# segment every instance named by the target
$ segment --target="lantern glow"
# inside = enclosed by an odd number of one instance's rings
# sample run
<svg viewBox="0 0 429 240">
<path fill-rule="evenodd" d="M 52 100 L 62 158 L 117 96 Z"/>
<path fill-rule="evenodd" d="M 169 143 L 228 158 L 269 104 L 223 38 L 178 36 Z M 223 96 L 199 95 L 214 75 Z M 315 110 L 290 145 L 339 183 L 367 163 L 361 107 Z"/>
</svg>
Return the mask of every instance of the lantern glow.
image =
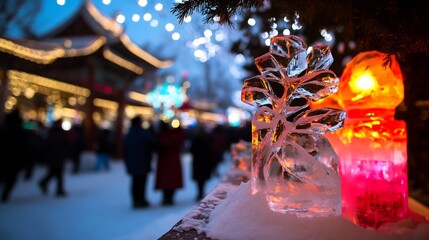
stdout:
<svg viewBox="0 0 429 240">
<path fill-rule="evenodd" d="M 339 97 L 340 106 L 346 109 L 347 115 L 344 127 L 340 133 L 340 137 L 344 145 L 339 155 L 340 159 L 340 167 L 343 217 L 363 227 L 377 228 L 385 223 L 398 221 L 406 218 L 408 209 L 408 189 L 406 135 L 405 121 L 394 120 L 395 107 L 404 99 L 402 77 L 398 63 L 392 57 L 390 67 L 382 67 L 386 55 L 378 52 L 374 51 L 361 53 L 354 58 L 347 65 L 340 82 Z"/>
<path fill-rule="evenodd" d="M 366 71 L 361 73 L 352 75 L 352 78 L 349 83 L 351 91 L 355 93 L 365 94 L 366 93 L 376 90 L 378 87 L 377 81 L 370 71 Z"/>
</svg>

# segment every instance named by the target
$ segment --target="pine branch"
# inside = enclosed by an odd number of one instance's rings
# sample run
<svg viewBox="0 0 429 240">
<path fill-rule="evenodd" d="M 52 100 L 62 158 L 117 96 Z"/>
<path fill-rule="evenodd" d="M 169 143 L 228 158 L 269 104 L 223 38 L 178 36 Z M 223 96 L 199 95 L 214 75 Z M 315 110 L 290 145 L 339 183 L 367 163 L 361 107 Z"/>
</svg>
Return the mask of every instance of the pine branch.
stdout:
<svg viewBox="0 0 429 240">
<path fill-rule="evenodd" d="M 205 16 L 204 19 L 205 23 L 214 23 L 218 19 L 219 24 L 224 24 L 233 25 L 231 20 L 234 15 L 241 13 L 253 7 L 259 8 L 262 7 L 264 0 L 198 0 L 192 0 L 181 3 L 174 4 L 172 11 L 173 14 L 179 19 L 179 23 L 182 23 L 185 17 L 192 15 L 195 12 L 199 12 Z"/>
<path fill-rule="evenodd" d="M 251 14 L 260 15 L 264 20 L 272 17 L 279 18 L 287 16 L 291 19 L 297 11 L 300 15 L 300 22 L 315 29 L 329 28 L 334 29 L 343 29 L 338 32 L 346 42 L 352 40 L 358 43 L 359 51 L 372 50 L 378 50 L 397 57 L 398 61 L 404 61 L 409 55 L 421 54 L 429 56 L 429 33 L 426 29 L 429 25 L 429 3 L 426 1 L 392 0 L 377 1 L 369 0 L 320 0 L 316 1 L 308 0 L 295 1 L 291 0 L 273 0 L 269 1 L 257 0 L 191 0 L 174 6 L 172 12 L 182 21 L 187 16 L 199 11 L 204 17 L 205 23 L 213 23 L 215 18 L 219 18 L 218 23 L 232 25 L 231 19 L 236 14 L 249 13 L 252 8 Z M 267 23 L 262 31 L 270 31 Z M 247 24 L 241 24 L 241 28 L 247 28 Z"/>
</svg>

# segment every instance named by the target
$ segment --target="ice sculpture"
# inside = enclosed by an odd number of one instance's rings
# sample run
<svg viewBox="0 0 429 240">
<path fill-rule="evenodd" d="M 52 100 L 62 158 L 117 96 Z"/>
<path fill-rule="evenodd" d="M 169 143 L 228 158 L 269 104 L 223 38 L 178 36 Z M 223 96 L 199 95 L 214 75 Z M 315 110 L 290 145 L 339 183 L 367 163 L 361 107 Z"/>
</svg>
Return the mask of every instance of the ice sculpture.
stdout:
<svg viewBox="0 0 429 240">
<path fill-rule="evenodd" d="M 402 74 L 399 64 L 394 57 L 377 51 L 360 52 L 346 65 L 341 80 L 339 98 L 339 104 L 347 111 L 347 120 L 340 134 L 344 150 L 340 157 L 340 168 L 342 191 L 342 201 L 343 217 L 363 227 L 377 228 L 385 223 L 398 221 L 406 218 L 408 211 L 407 143 L 406 122 L 394 119 L 395 109 L 402 101 L 404 97 L 404 87 Z M 387 58 L 391 58 L 389 66 L 383 67 L 383 63 Z"/>
<path fill-rule="evenodd" d="M 251 177 L 251 165 L 252 149 L 251 142 L 243 141 L 245 140 L 240 140 L 240 141 L 231 145 L 231 157 L 232 159 L 231 168 L 228 174 L 230 176 L 229 180 L 238 184 L 241 182 L 248 182 Z"/>
<path fill-rule="evenodd" d="M 250 172 L 251 170 L 251 155 L 252 157 L 251 148 L 251 143 L 243 140 L 240 140 L 240 141 L 236 143 L 231 145 L 231 152 L 232 164 L 231 168 L 234 169 L 240 170 L 246 172 Z"/>
<path fill-rule="evenodd" d="M 338 171 L 338 157 L 329 142 L 322 134 L 334 131 L 342 126 L 345 118 L 345 111 L 330 108 L 312 109 L 308 108 L 311 101 L 317 101 L 334 93 L 338 90 L 339 81 L 336 75 L 328 69 L 333 60 L 329 47 L 324 45 L 315 46 L 308 49 L 305 43 L 300 37 L 292 36 L 279 36 L 272 38 L 269 52 L 255 59 L 255 63 L 261 74 L 245 80 L 242 89 L 241 97 L 243 102 L 258 107 L 252 119 L 252 193 L 261 192 L 265 194 L 269 207 L 274 211 L 285 213 L 291 212 L 301 216 L 316 216 L 337 215 L 341 214 L 340 181 Z"/>
</svg>

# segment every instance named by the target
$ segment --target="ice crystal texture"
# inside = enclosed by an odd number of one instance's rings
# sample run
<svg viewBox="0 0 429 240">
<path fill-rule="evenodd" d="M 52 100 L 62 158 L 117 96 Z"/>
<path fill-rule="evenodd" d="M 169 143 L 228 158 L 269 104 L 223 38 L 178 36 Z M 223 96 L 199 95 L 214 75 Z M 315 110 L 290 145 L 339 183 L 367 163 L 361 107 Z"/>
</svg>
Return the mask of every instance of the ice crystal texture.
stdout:
<svg viewBox="0 0 429 240">
<path fill-rule="evenodd" d="M 338 91 L 339 80 L 333 71 L 327 70 L 333 61 L 329 47 L 324 45 L 313 46 L 308 49 L 304 41 L 299 37 L 291 35 L 289 36 L 279 36 L 272 38 L 269 52 L 255 59 L 255 64 L 261 74 L 245 80 L 242 89 L 241 97 L 243 102 L 258 107 L 252 119 L 252 189 L 254 193 L 260 191 L 264 192 L 271 210 L 279 212 L 292 212 L 300 216 L 321 216 L 341 214 L 340 183 L 338 171 L 338 157 L 329 142 L 322 134 L 334 131 L 343 126 L 346 112 L 332 108 L 310 109 L 310 103 L 324 98 Z"/>
<path fill-rule="evenodd" d="M 232 169 L 236 169 L 241 170 L 246 172 L 250 172 L 251 170 L 251 162 L 252 150 L 251 143 L 243 140 L 240 140 L 240 141 L 236 143 L 231 145 Z"/>
</svg>

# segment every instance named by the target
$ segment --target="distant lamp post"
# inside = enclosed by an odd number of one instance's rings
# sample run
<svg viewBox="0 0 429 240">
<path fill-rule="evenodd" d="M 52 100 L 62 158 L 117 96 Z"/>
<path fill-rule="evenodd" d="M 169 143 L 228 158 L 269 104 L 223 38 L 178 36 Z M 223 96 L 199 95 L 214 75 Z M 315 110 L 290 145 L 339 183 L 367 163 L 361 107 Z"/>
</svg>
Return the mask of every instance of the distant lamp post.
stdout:
<svg viewBox="0 0 429 240">
<path fill-rule="evenodd" d="M 392 55 L 388 65 L 383 68 L 383 63 L 386 59 L 386 55 L 376 51 L 370 51 L 359 54 L 348 63 L 340 80 L 339 93 L 339 104 L 347 113 L 345 124 L 340 136 L 344 146 L 339 156 L 342 191 L 342 213 L 345 218 L 363 227 L 377 228 L 382 224 L 389 222 L 395 222 L 405 218 L 407 214 L 408 204 L 407 150 L 406 145 L 407 138 L 405 121 L 394 120 L 395 107 L 400 104 L 404 97 L 403 79 L 399 65 Z"/>
</svg>

